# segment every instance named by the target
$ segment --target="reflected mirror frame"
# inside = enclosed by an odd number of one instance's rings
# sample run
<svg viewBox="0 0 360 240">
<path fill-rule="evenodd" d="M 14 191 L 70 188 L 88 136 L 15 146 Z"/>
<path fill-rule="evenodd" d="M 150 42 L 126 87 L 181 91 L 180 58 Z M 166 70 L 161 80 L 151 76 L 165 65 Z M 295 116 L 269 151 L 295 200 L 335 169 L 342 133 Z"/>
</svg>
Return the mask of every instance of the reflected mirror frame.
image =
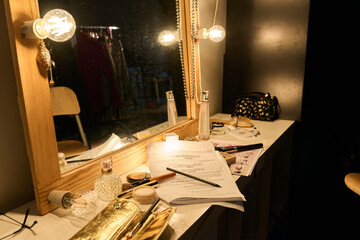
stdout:
<svg viewBox="0 0 360 240">
<path fill-rule="evenodd" d="M 50 204 L 47 198 L 50 191 L 54 189 L 73 191 L 81 189 L 93 189 L 93 184 L 101 169 L 100 160 L 104 158 L 111 157 L 114 163 L 113 170 L 118 174 L 122 174 L 146 162 L 146 146 L 148 141 L 163 141 L 163 132 L 174 132 L 178 134 L 180 139 L 197 134 L 197 105 L 193 98 L 186 99 L 188 120 L 164 131 L 129 145 L 123 148 L 93 160 L 89 163 L 64 174 L 61 174 L 58 162 L 56 140 L 47 75 L 45 71 L 36 64 L 39 40 L 25 39 L 21 33 L 21 27 L 24 22 L 35 19 L 34 5 L 38 2 L 31 0 L 4 0 L 15 73 L 18 91 L 18 99 L 32 175 L 34 187 L 37 209 L 40 214 L 45 214 L 57 207 Z M 187 95 L 189 97 L 189 81 L 191 49 L 190 45 L 192 38 L 190 34 L 190 0 L 178 0 L 181 6 L 184 67 L 186 81 Z"/>
<path fill-rule="evenodd" d="M 178 0 L 172 0 L 171 2 L 157 1 L 146 7 L 138 2 L 124 1 L 128 4 L 119 2 L 119 6 L 113 6 L 106 4 L 94 11 L 95 1 L 86 8 L 80 2 L 75 4 L 59 4 L 63 1 L 38 0 L 41 16 L 50 9 L 59 7 L 73 14 L 77 22 L 77 30 L 73 38 L 67 42 L 57 43 L 48 39 L 44 40 L 50 52 L 55 63 L 52 73 L 55 84 L 53 89 L 64 86 L 70 88 L 75 94 L 79 103 L 81 111 L 78 115 L 84 130 L 82 139 L 78 138 L 78 129 L 74 123 L 73 119 L 55 116 L 55 126 L 59 152 L 64 152 L 67 160 L 75 160 L 74 162 L 61 167 L 61 173 L 63 174 L 89 162 L 88 160 L 75 162 L 80 157 L 69 156 L 63 151 L 59 142 L 73 140 L 79 140 L 79 144 L 87 142 L 90 149 L 95 148 L 106 141 L 115 134 L 123 141 L 128 136 L 126 144 L 137 139 L 134 135 L 138 132 L 146 131 L 152 134 L 159 132 L 167 128 L 166 113 L 163 90 L 173 90 L 177 98 L 177 111 L 179 115 L 179 121 L 183 121 L 189 115 L 186 111 L 186 101 L 184 97 L 183 66 L 182 56 L 179 52 L 182 48 L 182 41 L 176 42 L 170 47 L 164 47 L 157 42 L 157 37 L 152 38 L 149 34 L 155 33 L 164 27 L 168 29 L 182 29 L 178 16 Z M 133 91 L 129 93 L 126 82 L 120 74 L 119 64 L 116 60 L 118 52 L 109 52 L 114 64 L 107 65 L 117 68 L 113 71 L 114 80 L 117 84 L 121 98 L 121 107 L 115 106 L 115 110 L 112 109 L 111 119 L 108 118 L 109 106 L 114 106 L 114 100 L 104 101 L 102 106 L 94 106 L 91 98 L 93 91 L 88 90 L 89 82 L 94 83 L 96 79 L 89 79 L 89 75 L 84 74 L 89 71 L 83 67 L 80 46 L 89 42 L 84 43 L 84 38 L 78 37 L 90 32 L 98 32 L 100 36 L 108 36 L 113 50 L 117 50 L 116 43 L 121 42 L 123 57 L 129 71 L 127 80 Z M 169 86 L 165 86 L 168 82 L 149 82 L 156 77 L 153 64 L 161 64 L 161 71 L 169 73 Z M 150 23 L 145 23 L 136 16 L 134 20 L 126 14 L 119 19 L 114 13 L 120 14 L 124 7 L 132 7 L 125 11 L 132 16 L 135 9 L 142 10 L 142 14 L 146 15 L 145 19 L 150 19 Z M 140 86 L 134 86 L 135 80 L 130 71 L 135 68 L 140 70 Z M 146 111 L 144 117 L 138 115 L 137 111 L 149 110 L 150 103 L 154 103 L 152 112 Z M 104 78 L 106 83 L 113 82 L 107 73 Z M 96 41 L 107 47 L 106 42 L 99 37 Z M 141 56 L 140 62 L 134 61 L 136 54 Z M 136 46 L 142 46 L 140 50 L 132 54 Z M 106 27 L 100 23 L 108 22 L 112 26 Z M 94 22 L 98 17 L 102 16 L 100 22 Z M 119 29 L 110 32 L 106 28 Z M 155 52 L 159 54 L 155 58 L 151 58 Z M 143 107 L 141 99 L 145 101 L 147 105 Z M 158 23 L 163 22 L 162 28 Z M 156 96 L 150 96 L 156 92 Z M 92 20 L 87 19 L 92 16 Z M 89 72 L 94 74 L 94 70 Z M 154 87 L 153 93 L 151 87 Z M 125 18 L 128 23 L 124 22 Z M 181 32 L 178 36 L 182 36 Z"/>
</svg>

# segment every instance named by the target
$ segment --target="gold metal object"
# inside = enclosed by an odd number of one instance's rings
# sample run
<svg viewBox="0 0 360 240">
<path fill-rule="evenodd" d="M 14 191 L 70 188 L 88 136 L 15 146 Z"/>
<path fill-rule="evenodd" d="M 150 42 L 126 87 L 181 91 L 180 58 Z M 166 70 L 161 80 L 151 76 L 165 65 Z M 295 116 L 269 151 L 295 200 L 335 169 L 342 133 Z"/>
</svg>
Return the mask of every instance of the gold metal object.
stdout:
<svg viewBox="0 0 360 240">
<path fill-rule="evenodd" d="M 77 233 L 71 238 L 72 240 L 89 239 L 105 240 L 106 239 L 126 239 L 126 237 L 134 227 L 140 220 L 145 212 L 141 212 L 139 203 L 133 200 L 123 199 L 124 198 L 119 199 L 117 198 L 108 204 L 108 206 L 102 211 Z M 136 240 L 145 239 L 149 240 L 152 239 L 157 239 L 165 229 L 168 223 L 177 209 L 174 207 L 170 207 L 160 212 L 153 212 L 138 231 L 134 233 L 131 239 L 138 239 Z"/>
<path fill-rule="evenodd" d="M 49 50 L 46 47 L 44 42 L 42 41 L 40 41 L 38 45 L 37 61 L 47 70 L 50 70 L 51 66 L 51 58 Z"/>
<path fill-rule="evenodd" d="M 54 81 L 52 75 L 52 63 L 51 56 L 49 51 L 46 47 L 44 42 L 41 40 L 38 45 L 38 51 L 36 59 L 49 73 L 50 79 L 49 83 L 52 87 L 54 85 Z"/>
</svg>

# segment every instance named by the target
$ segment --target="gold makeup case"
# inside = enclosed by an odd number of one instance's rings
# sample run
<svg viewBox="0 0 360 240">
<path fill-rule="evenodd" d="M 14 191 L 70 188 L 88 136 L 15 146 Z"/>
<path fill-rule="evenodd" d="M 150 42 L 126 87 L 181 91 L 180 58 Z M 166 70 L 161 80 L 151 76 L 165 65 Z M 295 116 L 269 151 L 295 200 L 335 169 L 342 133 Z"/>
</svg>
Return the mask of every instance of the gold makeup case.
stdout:
<svg viewBox="0 0 360 240">
<path fill-rule="evenodd" d="M 126 237 L 140 220 L 144 213 L 145 212 L 140 211 L 140 204 L 133 200 L 117 198 L 108 204 L 106 208 L 104 209 L 97 215 L 85 226 L 70 239 L 75 240 L 89 240 L 122 239 L 126 240 Z M 158 239 L 161 234 L 165 229 L 171 218 L 176 211 L 176 207 L 169 207 L 164 210 L 159 212 L 153 212 L 139 230 L 133 235 L 131 239 L 141 240 L 142 239 L 152 240 Z"/>
</svg>

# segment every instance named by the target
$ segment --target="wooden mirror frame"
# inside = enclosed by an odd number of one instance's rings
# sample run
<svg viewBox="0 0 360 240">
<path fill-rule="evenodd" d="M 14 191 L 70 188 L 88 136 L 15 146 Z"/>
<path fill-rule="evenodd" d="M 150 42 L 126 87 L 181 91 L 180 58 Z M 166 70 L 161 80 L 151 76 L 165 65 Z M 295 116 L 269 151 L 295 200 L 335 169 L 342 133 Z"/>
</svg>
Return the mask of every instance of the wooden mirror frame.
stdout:
<svg viewBox="0 0 360 240">
<path fill-rule="evenodd" d="M 13 60 L 18 92 L 18 99 L 21 116 L 24 128 L 27 151 L 30 163 L 38 212 L 43 215 L 57 207 L 50 204 L 47 198 L 50 191 L 55 189 L 73 191 L 81 189 L 93 189 L 93 184 L 101 169 L 99 160 L 111 156 L 113 161 L 113 170 L 118 174 L 122 174 L 146 162 L 146 147 L 148 141 L 162 141 L 164 132 L 176 132 L 181 140 L 187 136 L 196 136 L 198 127 L 198 106 L 191 92 L 190 72 L 198 67 L 193 65 L 199 60 L 195 54 L 198 45 L 197 41 L 193 42 L 190 23 L 191 9 L 191 0 L 180 0 L 183 47 L 184 71 L 186 82 L 186 88 L 188 99 L 186 100 L 188 120 L 147 138 L 128 145 L 118 150 L 93 160 L 71 171 L 61 174 L 58 160 L 55 130 L 52 112 L 48 79 L 46 72 L 36 61 L 39 40 L 25 39 L 21 33 L 21 27 L 25 21 L 36 19 L 35 12 L 37 1 L 31 0 L 4 0 Z"/>
</svg>

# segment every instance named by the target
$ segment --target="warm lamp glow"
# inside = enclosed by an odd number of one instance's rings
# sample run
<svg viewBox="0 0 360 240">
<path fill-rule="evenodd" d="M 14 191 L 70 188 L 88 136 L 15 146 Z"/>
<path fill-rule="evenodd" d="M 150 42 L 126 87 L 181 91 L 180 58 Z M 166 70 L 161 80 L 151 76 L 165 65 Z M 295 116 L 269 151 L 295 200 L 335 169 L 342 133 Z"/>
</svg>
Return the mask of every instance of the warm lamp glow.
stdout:
<svg viewBox="0 0 360 240">
<path fill-rule="evenodd" d="M 214 25 L 216 26 L 211 27 L 208 32 L 208 38 L 213 41 L 215 42 L 219 42 L 223 40 L 225 38 L 226 32 L 225 34 L 225 30 L 222 26 L 218 25 Z"/>
<path fill-rule="evenodd" d="M 178 40 L 177 37 L 177 31 L 173 32 L 166 30 L 165 30 L 161 32 L 158 37 L 158 41 L 159 41 L 161 45 L 166 46 L 168 46 L 172 44 Z"/>
<path fill-rule="evenodd" d="M 64 10 L 60 9 L 54 9 L 45 14 L 43 20 L 47 23 L 46 28 L 49 33 L 47 37 L 54 41 L 61 42 L 68 40 L 74 35 L 76 27 L 75 21 L 71 14 Z"/>
<path fill-rule="evenodd" d="M 75 21 L 71 14 L 64 10 L 60 9 L 54 9 L 45 14 L 44 19 L 38 19 L 29 21 L 25 21 L 22 27 L 22 33 L 26 38 L 33 39 L 42 39 L 49 38 L 54 41 L 63 42 L 69 39 L 74 35 L 76 27 Z"/>
</svg>

